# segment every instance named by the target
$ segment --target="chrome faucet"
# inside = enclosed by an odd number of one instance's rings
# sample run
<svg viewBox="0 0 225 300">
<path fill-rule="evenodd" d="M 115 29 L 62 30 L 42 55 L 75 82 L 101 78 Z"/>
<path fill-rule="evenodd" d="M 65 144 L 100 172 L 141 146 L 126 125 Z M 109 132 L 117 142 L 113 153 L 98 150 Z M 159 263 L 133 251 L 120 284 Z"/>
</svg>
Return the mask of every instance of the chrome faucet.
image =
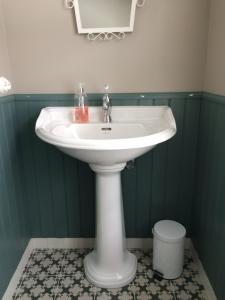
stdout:
<svg viewBox="0 0 225 300">
<path fill-rule="evenodd" d="M 105 85 L 105 93 L 103 97 L 102 110 L 103 108 L 103 122 L 106 123 L 110 123 L 112 122 L 111 115 L 111 101 L 109 97 L 108 91 L 109 87 L 108 85 Z"/>
</svg>

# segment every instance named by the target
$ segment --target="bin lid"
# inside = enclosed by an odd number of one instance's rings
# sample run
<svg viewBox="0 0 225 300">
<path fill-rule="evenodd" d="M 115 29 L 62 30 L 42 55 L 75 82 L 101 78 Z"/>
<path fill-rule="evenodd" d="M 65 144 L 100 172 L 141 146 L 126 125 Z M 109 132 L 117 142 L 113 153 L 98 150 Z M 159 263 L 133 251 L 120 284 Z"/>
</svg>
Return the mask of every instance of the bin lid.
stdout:
<svg viewBox="0 0 225 300">
<path fill-rule="evenodd" d="M 175 242 L 185 237 L 186 233 L 186 230 L 184 226 L 179 223 L 175 221 L 169 220 L 163 220 L 158 222 L 154 225 L 153 234 L 160 239 L 167 242 Z"/>
</svg>

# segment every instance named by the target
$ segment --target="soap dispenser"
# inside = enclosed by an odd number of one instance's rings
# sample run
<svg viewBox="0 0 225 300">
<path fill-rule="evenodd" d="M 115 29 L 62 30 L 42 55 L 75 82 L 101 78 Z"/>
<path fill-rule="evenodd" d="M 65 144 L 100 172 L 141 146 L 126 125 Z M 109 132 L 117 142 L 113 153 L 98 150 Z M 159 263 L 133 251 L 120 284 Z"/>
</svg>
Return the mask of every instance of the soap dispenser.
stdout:
<svg viewBox="0 0 225 300">
<path fill-rule="evenodd" d="M 76 96 L 75 94 L 76 103 L 78 99 L 78 101 L 77 106 L 75 103 L 74 112 L 74 122 L 79 123 L 87 123 L 89 119 L 88 109 L 88 105 L 87 94 L 86 94 L 82 85 L 81 83 L 80 85 L 79 92 Z"/>
</svg>

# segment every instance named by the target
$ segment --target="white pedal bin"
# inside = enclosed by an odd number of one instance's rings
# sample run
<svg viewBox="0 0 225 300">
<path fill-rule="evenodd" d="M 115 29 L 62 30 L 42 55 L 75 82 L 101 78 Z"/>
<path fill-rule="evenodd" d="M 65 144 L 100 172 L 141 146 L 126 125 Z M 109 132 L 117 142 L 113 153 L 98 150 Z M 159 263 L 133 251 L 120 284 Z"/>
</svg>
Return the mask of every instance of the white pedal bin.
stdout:
<svg viewBox="0 0 225 300">
<path fill-rule="evenodd" d="M 154 225 L 153 232 L 153 270 L 162 274 L 162 277 L 166 279 L 173 279 L 177 278 L 181 275 L 183 271 L 184 253 L 184 239 L 186 234 L 186 230 L 183 225 L 177 222 L 170 220 L 163 220 L 158 222 Z"/>
</svg>

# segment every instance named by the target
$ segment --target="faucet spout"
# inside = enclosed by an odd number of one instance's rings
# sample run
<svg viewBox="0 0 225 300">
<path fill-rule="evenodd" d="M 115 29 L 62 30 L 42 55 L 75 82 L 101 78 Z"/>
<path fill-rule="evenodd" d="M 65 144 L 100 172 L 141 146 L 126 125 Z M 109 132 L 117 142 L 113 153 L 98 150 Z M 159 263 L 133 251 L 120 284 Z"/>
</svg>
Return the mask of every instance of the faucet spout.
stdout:
<svg viewBox="0 0 225 300">
<path fill-rule="evenodd" d="M 102 107 L 103 111 L 103 122 L 106 123 L 110 123 L 112 122 L 111 113 L 111 101 L 109 97 L 109 95 L 107 91 L 108 90 L 108 86 L 106 84 L 105 89 L 106 93 L 104 94 L 103 99 Z"/>
</svg>

